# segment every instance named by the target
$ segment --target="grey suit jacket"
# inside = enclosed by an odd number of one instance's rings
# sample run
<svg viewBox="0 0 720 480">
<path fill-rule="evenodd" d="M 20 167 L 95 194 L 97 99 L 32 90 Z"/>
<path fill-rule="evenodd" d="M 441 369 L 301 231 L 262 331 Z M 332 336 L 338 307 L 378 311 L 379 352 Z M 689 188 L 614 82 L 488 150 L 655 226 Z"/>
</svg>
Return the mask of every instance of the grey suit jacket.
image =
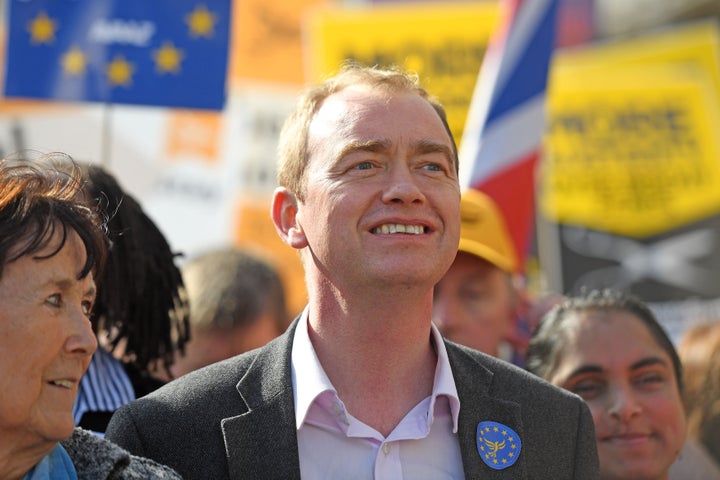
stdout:
<svg viewBox="0 0 720 480">
<path fill-rule="evenodd" d="M 290 353 L 297 319 L 284 334 L 263 347 L 190 373 L 116 411 L 106 431 L 106 436 L 134 454 L 150 458 L 175 469 L 186 479 L 300 479 L 291 372 Z M 581 399 L 505 362 L 447 341 L 448 353 L 461 403 L 458 435 L 466 479 L 507 479 L 590 480 L 598 478 L 598 465 L 592 419 L 586 406 Z M 484 463 L 478 451 L 476 438 L 478 422 L 495 421 L 508 426 L 518 434 L 522 442 L 521 453 L 512 466 L 502 470 L 494 470 Z"/>
</svg>

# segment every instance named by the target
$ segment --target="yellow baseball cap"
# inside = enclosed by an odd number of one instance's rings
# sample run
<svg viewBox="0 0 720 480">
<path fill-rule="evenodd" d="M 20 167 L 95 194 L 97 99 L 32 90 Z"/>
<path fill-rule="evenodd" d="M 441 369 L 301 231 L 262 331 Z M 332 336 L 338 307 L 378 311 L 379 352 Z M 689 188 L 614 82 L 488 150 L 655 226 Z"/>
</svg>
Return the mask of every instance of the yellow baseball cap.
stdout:
<svg viewBox="0 0 720 480">
<path fill-rule="evenodd" d="M 517 270 L 517 257 L 513 243 L 502 215 L 492 198 L 476 189 L 468 189 L 462 193 L 461 202 L 461 226 L 459 246 L 458 250 L 484 259 L 503 270 L 512 273 Z"/>
</svg>

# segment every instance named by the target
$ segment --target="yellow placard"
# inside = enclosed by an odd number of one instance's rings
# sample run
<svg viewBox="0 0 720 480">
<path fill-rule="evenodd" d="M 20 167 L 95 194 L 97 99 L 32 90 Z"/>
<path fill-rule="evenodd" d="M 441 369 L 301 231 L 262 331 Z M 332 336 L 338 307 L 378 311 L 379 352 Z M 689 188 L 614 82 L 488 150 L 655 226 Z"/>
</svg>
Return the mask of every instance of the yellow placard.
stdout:
<svg viewBox="0 0 720 480">
<path fill-rule="evenodd" d="M 717 137 L 720 127 L 719 99 L 713 76 L 702 63 L 669 62 L 649 65 L 606 64 L 603 68 L 563 68 L 560 61 L 554 71 L 549 100 L 550 127 L 546 140 L 546 157 L 541 173 L 540 209 L 547 218 L 560 223 L 582 226 L 632 237 L 645 237 L 678 227 L 720 211 L 720 150 Z"/>
<path fill-rule="evenodd" d="M 661 64 L 678 64 L 699 66 L 711 76 L 716 89 L 720 90 L 720 69 L 718 63 L 720 56 L 720 28 L 715 20 L 702 20 L 696 22 L 672 26 L 647 34 L 615 41 L 608 41 L 596 47 L 568 50 L 555 57 L 554 63 L 558 70 L 585 69 L 590 68 L 597 69 L 602 72 L 608 66 L 623 66 Z"/>
<path fill-rule="evenodd" d="M 418 73 L 424 87 L 440 99 L 447 111 L 449 124 L 457 142 L 462 136 L 462 131 L 482 60 L 499 13 L 496 2 L 479 2 L 473 3 L 401 4 L 359 8 L 325 8 L 314 11 L 309 17 L 305 25 L 307 37 L 308 77 L 314 82 L 334 72 L 348 59 L 364 65 L 399 66 Z"/>
</svg>

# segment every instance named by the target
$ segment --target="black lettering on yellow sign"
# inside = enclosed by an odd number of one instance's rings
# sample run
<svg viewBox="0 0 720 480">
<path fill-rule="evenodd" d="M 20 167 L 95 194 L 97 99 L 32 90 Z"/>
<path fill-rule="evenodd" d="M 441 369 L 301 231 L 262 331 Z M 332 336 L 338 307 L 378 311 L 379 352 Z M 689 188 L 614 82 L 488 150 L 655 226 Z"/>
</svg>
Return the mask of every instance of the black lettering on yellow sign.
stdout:
<svg viewBox="0 0 720 480">
<path fill-rule="evenodd" d="M 708 175 L 703 158 L 706 154 L 701 136 L 702 127 L 693 123 L 693 116 L 688 106 L 678 101 L 639 105 L 587 105 L 580 109 L 567 109 L 553 114 L 550 119 L 548 149 L 549 175 L 545 177 L 545 186 L 558 203 L 560 217 L 564 217 L 563 211 L 578 211 L 579 203 L 586 204 L 589 218 L 597 218 L 601 211 L 606 219 L 589 220 L 589 223 L 603 222 L 621 212 L 631 230 L 633 218 L 638 219 L 638 225 L 652 217 L 657 224 L 670 223 L 670 218 L 679 215 L 675 206 L 680 199 L 701 190 L 707 190 L 716 180 L 715 175 Z"/>
<path fill-rule="evenodd" d="M 485 45 L 456 41 L 448 41 L 432 45 L 416 43 L 409 43 L 400 47 L 385 48 L 381 46 L 369 53 L 347 49 L 343 57 L 345 61 L 350 61 L 369 66 L 401 66 L 417 72 L 420 76 L 425 87 L 442 102 L 447 112 L 449 125 L 457 142 L 462 136 L 462 132 L 482 60 L 485 52 Z"/>
<path fill-rule="evenodd" d="M 580 112 L 563 112 L 552 119 L 551 126 L 551 131 L 562 130 L 564 135 L 587 135 L 596 136 L 605 134 L 616 136 L 620 133 L 622 136 L 635 135 L 673 134 L 686 135 L 690 128 L 687 118 L 687 113 L 683 107 L 668 105 L 663 107 L 649 108 L 644 109 L 636 106 L 629 106 L 621 110 L 606 109 L 601 105 L 596 105 Z"/>
<path fill-rule="evenodd" d="M 438 44 L 416 44 L 410 43 L 401 47 L 385 49 L 381 48 L 369 53 L 347 51 L 344 57 L 364 65 L 378 65 L 382 66 L 401 65 L 406 66 L 407 57 L 419 57 L 422 61 L 422 72 L 418 72 L 423 76 L 430 75 L 462 75 L 471 72 L 476 78 L 485 50 L 484 46 L 478 44 L 470 45 L 466 42 L 458 42 L 448 41 Z"/>
</svg>

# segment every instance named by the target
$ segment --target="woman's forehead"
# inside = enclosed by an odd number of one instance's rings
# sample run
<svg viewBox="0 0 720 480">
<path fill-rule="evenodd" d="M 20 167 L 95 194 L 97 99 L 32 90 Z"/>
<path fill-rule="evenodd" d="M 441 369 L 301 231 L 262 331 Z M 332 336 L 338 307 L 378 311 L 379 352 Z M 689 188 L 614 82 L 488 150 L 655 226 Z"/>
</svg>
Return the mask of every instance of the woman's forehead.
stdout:
<svg viewBox="0 0 720 480">
<path fill-rule="evenodd" d="M 669 355 L 659 343 L 645 323 L 635 314 L 621 309 L 592 309 L 574 313 L 565 319 L 566 324 L 564 330 L 564 347 L 560 350 L 558 364 L 572 360 L 577 363 L 585 360 L 602 365 L 611 363 L 617 366 L 621 362 L 632 364 L 634 357 L 653 356 L 661 356 L 669 359 Z"/>
</svg>

